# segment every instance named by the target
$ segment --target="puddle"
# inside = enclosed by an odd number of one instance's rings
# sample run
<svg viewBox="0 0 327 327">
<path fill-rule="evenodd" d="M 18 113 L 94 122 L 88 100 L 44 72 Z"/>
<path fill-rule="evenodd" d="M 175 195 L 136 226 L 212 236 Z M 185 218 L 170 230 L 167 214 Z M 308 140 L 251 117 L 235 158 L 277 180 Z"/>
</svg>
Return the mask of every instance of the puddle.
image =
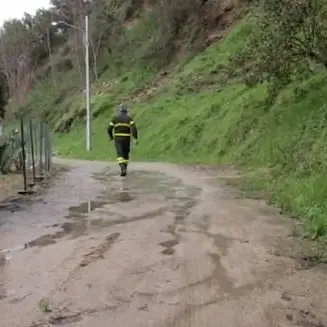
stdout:
<svg viewBox="0 0 327 327">
<path fill-rule="evenodd" d="M 134 222 L 143 220 L 152 219 L 165 213 L 167 209 L 164 207 L 151 211 L 147 212 L 147 213 L 129 218 L 122 216 L 119 218 L 110 219 L 110 217 L 107 219 L 99 218 L 101 219 L 90 220 L 90 224 L 95 226 L 108 227 L 115 225 L 119 225 Z"/>
<path fill-rule="evenodd" d="M 52 234 L 47 234 L 39 237 L 31 241 L 26 244 L 26 247 L 42 247 L 54 244 L 58 241 L 57 240 L 69 235 L 72 237 L 70 238 L 76 238 L 85 235 L 87 232 L 87 221 L 85 220 L 80 220 L 82 221 L 74 222 L 66 222 L 60 225 L 60 230 Z"/>
<path fill-rule="evenodd" d="M 5 203 L 0 203 L 0 210 L 3 211 L 7 211 L 13 213 L 18 211 L 22 211 L 26 208 L 22 205 L 17 203 L 12 202 L 9 202 Z"/>
<path fill-rule="evenodd" d="M 163 174 L 143 172 L 132 172 L 130 178 L 122 179 L 112 170 L 104 174 L 98 174 L 93 177 L 103 182 L 106 186 L 104 191 L 94 200 L 84 202 L 68 208 L 68 214 L 64 217 L 68 220 L 63 223 L 54 223 L 45 227 L 60 229 L 52 233 L 43 235 L 27 243 L 24 247 L 42 247 L 55 244 L 60 239 L 66 237 L 72 239 L 80 237 L 97 230 L 97 229 L 154 218 L 165 213 L 167 210 L 175 214 L 175 222 L 170 232 L 174 239 L 160 245 L 164 247 L 163 254 L 171 254 L 174 252 L 173 247 L 179 242 L 180 237 L 176 232 L 177 226 L 184 223 L 185 218 L 190 214 L 192 209 L 197 203 L 189 194 L 195 194 L 200 189 L 184 186 L 178 179 L 170 178 Z M 162 196 L 163 206 L 159 208 L 134 217 L 126 217 L 116 213 L 113 208 L 111 212 L 106 209 L 115 204 L 125 204 L 139 199 L 141 200 L 153 194 L 157 194 Z M 94 220 L 89 214 L 97 209 L 100 209 Z M 130 205 L 132 211 L 134 205 L 136 209 L 140 204 L 136 202 Z"/>
<path fill-rule="evenodd" d="M 144 194 L 159 194 L 162 196 L 173 196 L 178 197 L 182 194 L 186 196 L 193 197 L 198 194 L 199 194 L 200 190 L 199 188 L 191 186 L 185 186 L 180 179 L 174 178 L 163 173 L 158 172 L 136 171 L 131 171 L 125 179 L 122 179 L 111 169 L 105 171 L 100 174 L 93 175 L 93 178 L 101 182 L 106 185 L 116 187 L 120 185 L 124 187 L 128 185 L 128 187 L 136 191 L 139 190 Z"/>
<path fill-rule="evenodd" d="M 97 200 L 87 201 L 75 206 L 68 207 L 69 213 L 65 218 L 78 218 L 78 217 L 82 218 L 84 214 L 90 213 L 97 209 L 102 208 L 106 205 L 110 204 L 121 203 L 126 203 L 131 201 L 135 199 L 135 196 L 130 195 L 129 191 L 124 190 L 120 191 L 106 191 L 101 193 Z"/>
<path fill-rule="evenodd" d="M 99 199 L 100 199 L 106 202 L 106 204 L 125 203 L 130 202 L 136 199 L 135 192 L 133 192 L 133 193 L 126 189 L 118 190 L 120 191 L 114 190 L 110 190 L 110 189 L 103 192 L 100 194 Z"/>
<path fill-rule="evenodd" d="M 0 201 L 0 211 L 4 211 L 12 213 L 24 211 L 31 203 L 42 202 L 42 200 L 36 197 L 30 198 L 32 197 L 25 196 L 27 197 L 21 196 L 13 196 L 11 197 L 10 197 L 5 200 Z M 1 220 L 0 223 L 1 225 Z"/>
<path fill-rule="evenodd" d="M 51 245 L 56 243 L 60 239 L 64 237 L 69 235 L 71 239 L 77 238 L 85 235 L 89 233 L 92 228 L 97 227 L 108 227 L 137 221 L 147 219 L 152 219 L 159 215 L 163 214 L 167 209 L 164 207 L 146 213 L 142 215 L 136 216 L 131 218 L 127 218 L 120 215 L 118 219 L 116 213 L 115 215 L 107 214 L 108 218 L 107 219 L 101 218 L 100 219 L 88 220 L 86 216 L 80 216 L 77 219 L 76 216 L 70 216 L 71 220 L 60 225 L 60 230 L 54 233 L 41 236 L 27 243 L 25 247 L 41 247 Z"/>
<path fill-rule="evenodd" d="M 69 207 L 69 210 L 70 214 L 80 214 L 89 213 L 93 211 L 98 208 L 100 208 L 107 204 L 109 202 L 101 201 L 86 201 L 88 202 L 84 202 L 77 206 L 73 206 Z"/>
</svg>

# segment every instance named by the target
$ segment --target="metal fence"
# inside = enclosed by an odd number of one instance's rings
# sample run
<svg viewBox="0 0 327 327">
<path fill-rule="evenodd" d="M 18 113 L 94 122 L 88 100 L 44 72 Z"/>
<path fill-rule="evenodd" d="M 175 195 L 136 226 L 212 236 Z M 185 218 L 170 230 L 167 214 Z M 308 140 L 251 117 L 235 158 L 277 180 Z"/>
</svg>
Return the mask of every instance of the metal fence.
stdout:
<svg viewBox="0 0 327 327">
<path fill-rule="evenodd" d="M 23 194 L 32 192 L 32 188 L 39 182 L 49 177 L 52 169 L 52 139 L 50 126 L 46 123 L 29 120 L 25 120 L 21 119 L 19 125 L 8 134 L 0 140 L 0 169 L 3 174 L 7 174 L 14 171 L 22 174 L 23 190 Z"/>
</svg>

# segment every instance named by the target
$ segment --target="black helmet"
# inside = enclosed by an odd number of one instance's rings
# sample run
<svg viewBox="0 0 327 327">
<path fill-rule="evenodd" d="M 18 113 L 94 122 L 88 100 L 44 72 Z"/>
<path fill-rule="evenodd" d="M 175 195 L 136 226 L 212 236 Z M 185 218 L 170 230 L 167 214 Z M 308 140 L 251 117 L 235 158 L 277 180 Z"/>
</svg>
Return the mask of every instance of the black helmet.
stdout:
<svg viewBox="0 0 327 327">
<path fill-rule="evenodd" d="M 121 112 L 127 113 L 128 111 L 127 105 L 126 107 L 124 104 L 120 104 L 119 109 L 120 113 Z"/>
</svg>

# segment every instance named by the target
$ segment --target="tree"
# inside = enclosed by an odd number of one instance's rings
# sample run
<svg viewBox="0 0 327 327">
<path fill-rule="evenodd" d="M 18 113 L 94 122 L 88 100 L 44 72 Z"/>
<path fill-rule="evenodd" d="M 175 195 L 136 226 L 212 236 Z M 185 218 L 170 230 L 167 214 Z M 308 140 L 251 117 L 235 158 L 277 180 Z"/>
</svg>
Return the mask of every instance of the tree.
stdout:
<svg viewBox="0 0 327 327">
<path fill-rule="evenodd" d="M 4 119 L 5 113 L 5 109 L 8 99 L 8 86 L 7 81 L 5 75 L 1 70 L 0 72 L 0 121 Z"/>
<path fill-rule="evenodd" d="M 249 65 L 250 69 L 246 76 L 248 82 L 253 83 L 260 83 L 265 81 L 269 82 L 274 94 L 282 86 L 290 82 L 295 73 L 300 71 L 307 70 L 313 63 L 322 66 L 327 71 L 327 59 L 326 55 L 327 47 L 327 4 L 326 0 L 264 0 L 258 9 L 258 12 L 255 18 L 255 25 L 249 38 L 245 43 L 243 49 L 239 52 L 231 56 L 230 65 L 233 68 Z"/>
<path fill-rule="evenodd" d="M 3 68 L 3 73 L 5 74 L 9 89 L 9 94 L 19 102 L 23 94 L 26 90 L 30 82 L 32 68 L 34 64 L 31 57 L 31 53 L 33 46 L 31 35 L 31 29 L 28 24 L 24 24 L 24 22 L 16 19 L 17 20 L 6 21 L 0 34 L 1 60 L 1 65 Z"/>
</svg>

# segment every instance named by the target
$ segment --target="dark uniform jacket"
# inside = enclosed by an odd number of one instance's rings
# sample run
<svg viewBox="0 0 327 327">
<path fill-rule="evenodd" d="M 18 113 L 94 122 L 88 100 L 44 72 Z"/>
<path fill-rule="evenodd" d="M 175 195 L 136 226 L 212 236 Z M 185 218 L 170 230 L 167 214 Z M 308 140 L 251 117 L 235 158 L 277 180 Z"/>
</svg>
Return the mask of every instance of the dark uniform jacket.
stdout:
<svg viewBox="0 0 327 327">
<path fill-rule="evenodd" d="M 137 141 L 138 137 L 138 133 L 137 128 L 133 120 L 127 113 L 121 112 L 113 118 L 110 123 L 108 127 L 108 134 L 111 140 L 114 138 L 130 138 L 132 135 Z"/>
</svg>

